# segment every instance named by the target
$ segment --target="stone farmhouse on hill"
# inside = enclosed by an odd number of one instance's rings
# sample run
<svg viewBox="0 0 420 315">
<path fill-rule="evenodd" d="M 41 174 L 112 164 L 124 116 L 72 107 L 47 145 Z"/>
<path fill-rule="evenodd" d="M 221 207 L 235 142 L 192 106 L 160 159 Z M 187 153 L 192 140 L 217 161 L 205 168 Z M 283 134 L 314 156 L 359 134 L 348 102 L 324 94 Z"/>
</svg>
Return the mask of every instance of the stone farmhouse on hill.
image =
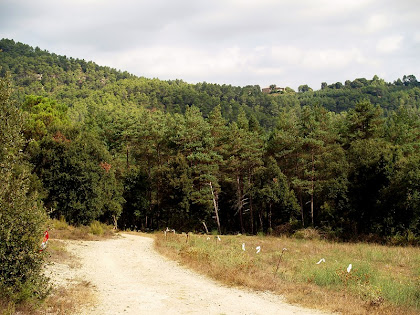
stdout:
<svg viewBox="0 0 420 315">
<path fill-rule="evenodd" d="M 286 88 L 278 87 L 275 85 L 271 85 L 271 86 L 266 88 L 262 88 L 262 93 L 268 94 L 273 93 L 277 93 L 284 92 Z"/>
</svg>

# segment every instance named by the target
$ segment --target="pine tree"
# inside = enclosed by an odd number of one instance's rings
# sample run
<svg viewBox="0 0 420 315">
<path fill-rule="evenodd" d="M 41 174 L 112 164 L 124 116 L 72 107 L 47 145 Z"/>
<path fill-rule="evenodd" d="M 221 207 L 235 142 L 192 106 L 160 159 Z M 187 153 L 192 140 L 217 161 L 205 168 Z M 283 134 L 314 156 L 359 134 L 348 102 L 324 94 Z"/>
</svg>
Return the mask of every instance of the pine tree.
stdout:
<svg viewBox="0 0 420 315">
<path fill-rule="evenodd" d="M 176 123 L 172 128 L 173 132 L 170 138 L 170 147 L 175 148 L 174 157 L 170 162 L 180 174 L 172 179 L 177 187 L 182 187 L 182 194 L 185 196 L 183 200 L 183 205 L 189 213 L 191 224 L 201 224 L 201 221 L 211 218 L 214 208 L 214 201 L 212 189 L 218 187 L 218 179 L 216 175 L 219 170 L 219 165 L 220 157 L 214 149 L 214 142 L 211 133 L 210 125 L 205 121 L 197 107 L 187 108 L 184 118 L 176 114 L 174 118 Z"/>
<path fill-rule="evenodd" d="M 224 160 L 226 161 L 225 174 L 226 180 L 231 183 L 236 193 L 236 199 L 233 203 L 236 212 L 239 216 L 241 233 L 246 233 L 246 226 L 244 214 L 249 211 L 250 215 L 250 232 L 253 233 L 253 226 L 254 222 L 253 213 L 253 192 L 254 177 L 263 164 L 262 158 L 264 151 L 264 144 L 262 135 L 255 131 L 250 131 L 248 120 L 243 112 L 238 116 L 238 123 L 233 123 L 229 125 L 227 142 Z"/>
</svg>

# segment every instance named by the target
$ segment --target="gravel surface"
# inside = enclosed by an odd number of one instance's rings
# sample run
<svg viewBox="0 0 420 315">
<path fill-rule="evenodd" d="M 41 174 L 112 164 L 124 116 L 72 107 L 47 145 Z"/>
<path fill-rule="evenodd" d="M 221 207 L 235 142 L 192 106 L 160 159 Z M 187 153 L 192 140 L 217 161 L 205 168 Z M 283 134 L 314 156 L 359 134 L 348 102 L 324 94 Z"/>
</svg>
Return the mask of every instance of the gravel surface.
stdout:
<svg viewBox="0 0 420 315">
<path fill-rule="evenodd" d="M 56 285 L 70 285 L 75 279 L 90 282 L 97 300 L 95 304 L 80 310 L 80 314 L 325 314 L 321 312 L 302 308 L 285 303 L 281 297 L 268 292 L 257 292 L 228 287 L 183 267 L 157 253 L 153 248 L 153 239 L 136 235 L 122 234 L 118 237 L 102 241 L 67 241 L 67 250 L 78 257 L 80 263 L 78 267 L 68 268 L 62 264 L 54 264 L 47 269 Z"/>
</svg>

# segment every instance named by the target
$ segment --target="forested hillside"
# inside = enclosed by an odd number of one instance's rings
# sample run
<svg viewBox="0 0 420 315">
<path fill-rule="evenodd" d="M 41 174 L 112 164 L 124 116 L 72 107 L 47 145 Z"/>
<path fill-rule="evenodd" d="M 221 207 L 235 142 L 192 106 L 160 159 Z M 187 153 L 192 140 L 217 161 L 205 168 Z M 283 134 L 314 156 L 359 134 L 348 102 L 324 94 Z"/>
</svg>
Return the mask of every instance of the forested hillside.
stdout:
<svg viewBox="0 0 420 315">
<path fill-rule="evenodd" d="M 346 239 L 366 235 L 402 242 L 419 238 L 420 218 L 420 84 L 414 75 L 407 75 L 390 84 L 375 76 L 370 80 L 362 78 L 331 84 L 323 83 L 320 90 L 314 91 L 306 85 L 301 85 L 296 92 L 289 88 L 280 93 L 263 94 L 259 86 L 238 87 L 206 83 L 189 84 L 180 80 L 164 81 L 139 77 L 91 62 L 60 56 L 3 38 L 0 42 L 0 75 L 8 77 L 14 89 L 11 98 L 26 118 L 22 131 L 26 139 L 23 153 L 32 166 L 32 190 L 40 191 L 40 198 L 53 217 L 63 217 L 74 224 L 85 224 L 97 220 L 111 223 L 117 219 L 120 227 L 148 230 L 169 227 L 185 231 L 204 229 L 203 221 L 211 229 L 225 233 L 290 232 L 301 227 L 314 226 L 333 237 Z"/>
<path fill-rule="evenodd" d="M 408 75 L 389 84 L 375 75 L 371 80 L 363 78 L 334 83 L 329 85 L 325 82 L 321 84 L 320 90 L 314 91 L 307 84 L 300 85 L 297 92 L 288 87 L 281 93 L 264 94 L 258 85 L 242 87 L 206 83 L 188 84 L 180 80 L 164 81 L 139 77 L 107 67 L 99 66 L 93 62 L 61 56 L 4 38 L 0 42 L 0 73 L 3 77 L 6 72 L 10 72 L 15 85 L 14 98 L 23 103 L 26 94 L 34 94 L 52 98 L 70 107 L 74 107 L 81 102 L 83 106 L 92 103 L 101 106 L 118 103 L 144 107 L 150 109 L 158 109 L 170 113 L 185 113 L 187 107 L 195 105 L 206 118 L 214 107 L 220 104 L 223 117 L 230 122 L 236 120 L 240 110 L 244 110 L 247 116 L 257 120 L 264 128 L 273 128 L 276 123 L 276 118 L 285 107 L 310 105 L 309 106 L 319 105 L 337 113 L 353 108 L 359 101 L 368 100 L 374 105 L 378 105 L 386 111 L 396 109 L 401 105 L 420 107 L 420 84 L 414 75 Z"/>
</svg>

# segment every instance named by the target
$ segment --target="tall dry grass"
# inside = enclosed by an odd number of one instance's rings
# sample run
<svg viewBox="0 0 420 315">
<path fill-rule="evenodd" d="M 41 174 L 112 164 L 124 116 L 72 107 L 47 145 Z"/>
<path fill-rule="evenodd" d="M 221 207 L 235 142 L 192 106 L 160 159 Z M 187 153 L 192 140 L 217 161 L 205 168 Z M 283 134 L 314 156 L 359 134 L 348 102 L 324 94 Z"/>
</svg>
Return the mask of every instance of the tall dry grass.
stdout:
<svg viewBox="0 0 420 315">
<path fill-rule="evenodd" d="M 69 225 L 63 218 L 59 220 L 55 219 L 51 219 L 49 223 L 50 237 L 53 239 L 88 240 L 97 240 L 114 236 L 115 232 L 112 226 L 101 223 L 97 221 L 93 221 L 90 225 L 86 226 L 80 226 L 76 227 L 71 225 Z"/>
<path fill-rule="evenodd" d="M 351 244 L 335 243 L 314 239 L 310 240 L 282 237 L 244 236 L 221 236 L 221 242 L 214 236 L 192 235 L 187 239 L 186 235 L 178 235 L 168 234 L 166 238 L 163 234 L 157 234 L 155 245 L 160 252 L 200 272 L 230 285 L 248 287 L 259 290 L 268 290 L 284 295 L 289 302 L 304 306 L 346 314 L 418 314 L 420 310 L 420 249 L 409 247 L 394 247 L 366 244 Z M 353 266 L 351 272 L 346 272 L 349 264 Z M 262 247 L 260 253 L 256 253 L 256 246 Z M 246 251 L 241 250 L 244 242 Z M 326 261 L 318 263 L 323 257 Z"/>
</svg>

